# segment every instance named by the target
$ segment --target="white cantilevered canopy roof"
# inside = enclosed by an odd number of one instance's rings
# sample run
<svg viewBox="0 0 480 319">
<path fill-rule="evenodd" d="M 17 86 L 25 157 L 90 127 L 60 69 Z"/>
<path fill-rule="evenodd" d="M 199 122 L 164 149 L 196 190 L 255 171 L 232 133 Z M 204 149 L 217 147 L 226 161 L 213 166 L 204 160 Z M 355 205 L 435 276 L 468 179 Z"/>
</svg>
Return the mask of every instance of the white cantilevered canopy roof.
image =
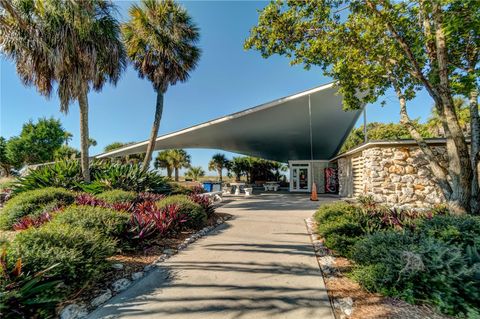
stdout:
<svg viewBox="0 0 480 319">
<path fill-rule="evenodd" d="M 348 111 L 342 110 L 342 96 L 337 93 L 338 88 L 331 83 L 273 101 L 182 130 L 161 136 L 156 139 L 155 150 L 160 150 L 176 148 L 196 148 L 217 149 L 284 162 L 291 160 L 311 160 L 309 97 L 311 105 L 311 123 L 313 159 L 322 160 L 327 160 L 336 155 L 355 123 L 362 110 Z M 146 152 L 148 141 L 144 141 L 102 154 L 97 155 L 96 158 L 114 157 Z"/>
</svg>

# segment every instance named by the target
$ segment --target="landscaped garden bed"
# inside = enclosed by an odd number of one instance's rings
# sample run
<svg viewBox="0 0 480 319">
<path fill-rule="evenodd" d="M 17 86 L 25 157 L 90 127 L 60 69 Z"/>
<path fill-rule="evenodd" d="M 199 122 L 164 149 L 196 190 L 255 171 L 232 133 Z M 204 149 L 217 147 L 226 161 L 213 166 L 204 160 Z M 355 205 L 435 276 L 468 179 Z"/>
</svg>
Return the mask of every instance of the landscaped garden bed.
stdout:
<svg viewBox="0 0 480 319">
<path fill-rule="evenodd" d="M 463 318 L 478 318 L 480 314 L 479 300 L 480 296 L 480 217 L 467 215 L 457 216 L 451 215 L 444 207 L 426 211 L 398 210 L 379 206 L 367 198 L 362 198 L 357 204 L 341 202 L 323 205 L 307 224 L 317 232 L 312 238 L 332 302 L 339 316 L 351 318 L 377 318 L 381 317 L 396 318 L 444 318 L 448 316 Z"/>
<path fill-rule="evenodd" d="M 189 189 L 170 186 L 165 179 L 154 172 L 141 172 L 137 166 L 102 163 L 92 169 L 92 182 L 88 184 L 81 182 L 78 163 L 60 163 L 36 170 L 20 180 L 13 188 L 13 196 L 0 211 L 0 225 L 3 245 L 0 263 L 0 314 L 4 317 L 46 318 L 54 316 L 69 304 L 84 304 L 82 311 L 94 308 L 141 277 L 156 263 L 160 262 L 200 237 L 228 217 L 215 214 L 213 205 L 207 197 L 202 196 L 200 188 Z"/>
</svg>

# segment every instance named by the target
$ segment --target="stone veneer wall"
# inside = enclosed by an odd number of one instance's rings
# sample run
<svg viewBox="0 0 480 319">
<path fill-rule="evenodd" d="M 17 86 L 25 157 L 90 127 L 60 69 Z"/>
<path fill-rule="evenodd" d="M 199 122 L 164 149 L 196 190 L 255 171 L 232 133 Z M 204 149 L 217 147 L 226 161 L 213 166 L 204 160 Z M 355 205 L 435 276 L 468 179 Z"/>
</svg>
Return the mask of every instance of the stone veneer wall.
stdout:
<svg viewBox="0 0 480 319">
<path fill-rule="evenodd" d="M 340 190 L 340 196 L 353 197 L 353 189 L 351 158 L 359 155 L 363 156 L 364 163 L 363 168 L 363 185 L 364 195 L 373 195 L 374 201 L 396 207 L 405 208 L 415 207 L 420 208 L 430 207 L 443 202 L 444 198 L 441 191 L 432 179 L 432 174 L 427 162 L 424 158 L 422 151 L 415 145 L 372 145 L 355 154 L 350 156 L 338 159 Z M 432 147 L 438 157 L 445 159 L 445 147 L 440 145 Z"/>
</svg>

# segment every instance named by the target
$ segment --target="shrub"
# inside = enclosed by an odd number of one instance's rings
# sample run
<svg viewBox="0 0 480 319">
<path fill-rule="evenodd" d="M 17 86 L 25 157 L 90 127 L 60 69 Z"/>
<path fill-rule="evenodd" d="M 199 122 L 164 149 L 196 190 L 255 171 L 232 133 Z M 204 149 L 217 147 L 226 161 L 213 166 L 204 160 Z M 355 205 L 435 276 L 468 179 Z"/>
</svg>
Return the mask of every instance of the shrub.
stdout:
<svg viewBox="0 0 480 319">
<path fill-rule="evenodd" d="M 324 237 L 325 241 L 325 245 L 329 248 L 334 250 L 341 255 L 348 256 L 353 245 L 357 241 L 364 235 L 364 233 L 358 219 L 357 208 L 353 205 L 342 202 L 338 202 L 336 203 L 328 204 L 321 206 L 314 216 L 317 223 L 317 230 L 320 235 Z"/>
<path fill-rule="evenodd" d="M 159 209 L 160 209 L 173 204 L 178 205 L 179 209 L 179 213 L 185 215 L 187 220 L 184 225 L 190 228 L 197 228 L 201 227 L 206 223 L 207 219 L 207 214 L 203 208 L 198 204 L 192 201 L 188 196 L 184 195 L 171 195 L 173 196 L 168 196 L 161 200 L 155 203 Z"/>
<path fill-rule="evenodd" d="M 105 202 L 110 204 L 119 203 L 131 202 L 135 200 L 137 197 L 136 193 L 129 191 L 120 190 L 116 189 L 118 190 L 113 190 L 104 192 L 96 195 L 97 198 L 104 201 Z"/>
<path fill-rule="evenodd" d="M 480 248 L 480 216 L 463 215 L 461 216 L 445 215 L 447 216 L 437 216 L 430 219 L 424 220 L 419 223 L 416 232 L 419 236 L 435 238 L 449 244 L 455 245 L 464 249 L 469 246 L 475 246 Z"/>
<path fill-rule="evenodd" d="M 60 300 L 59 287 L 61 281 L 48 279 L 48 275 L 55 266 L 43 270 L 34 274 L 24 272 L 22 266 L 22 261 L 20 258 L 9 262 L 5 248 L 0 256 L 0 317 L 5 318 L 36 318 L 53 317 L 56 304 Z"/>
<path fill-rule="evenodd" d="M 53 210 L 54 208 L 73 203 L 75 197 L 73 193 L 61 188 L 48 187 L 43 189 L 33 190 L 19 194 L 8 201 L 5 205 L 0 214 L 0 228 L 6 230 L 11 229 L 14 223 L 19 222 L 22 217 L 27 216 L 35 217 L 45 212 Z"/>
<path fill-rule="evenodd" d="M 25 271 L 33 273 L 40 271 L 53 265 L 58 264 L 50 273 L 54 279 L 62 280 L 69 288 L 73 289 L 83 285 L 90 280 L 99 276 L 108 264 L 105 259 L 115 252 L 116 241 L 107 237 L 97 232 L 80 227 L 64 224 L 49 223 L 39 228 L 31 228 L 19 233 L 9 247 L 9 250 L 15 258 L 22 258 L 24 265 Z"/>
<path fill-rule="evenodd" d="M 77 205 L 86 206 L 98 207 L 109 208 L 113 209 L 117 211 L 132 211 L 136 203 L 126 202 L 119 202 L 111 204 L 99 199 L 93 195 L 87 194 L 80 194 L 76 196 L 75 202 Z"/>
<path fill-rule="evenodd" d="M 93 230 L 102 234 L 113 238 L 120 239 L 124 237 L 128 229 L 130 214 L 123 211 L 117 211 L 112 209 L 100 207 L 80 206 L 70 206 L 62 212 L 56 215 L 53 222 L 59 224 L 68 224 L 72 226 L 77 226 L 89 230 Z"/>
<path fill-rule="evenodd" d="M 159 208 L 152 202 L 145 202 L 136 205 L 134 211 L 132 212 L 130 222 L 131 226 L 130 231 L 133 235 L 133 239 L 145 240 L 158 235 L 165 235 L 180 227 L 186 220 L 185 214 L 180 213 L 179 205 L 173 204 L 169 204 Z"/>
<path fill-rule="evenodd" d="M 353 246 L 352 259 L 357 263 L 352 276 L 370 291 L 375 291 L 390 296 L 399 297 L 411 303 L 422 302 L 426 301 L 436 306 L 439 310 L 448 314 L 468 317 L 480 314 L 477 302 L 480 297 L 480 258 L 478 248 L 470 248 L 468 254 L 461 248 L 433 237 L 421 236 L 411 231 L 400 232 L 389 231 L 385 232 L 378 232 L 363 239 Z"/>
<path fill-rule="evenodd" d="M 207 217 L 210 217 L 215 211 L 215 209 L 211 200 L 207 196 L 203 196 L 198 193 L 192 193 L 189 197 L 192 201 L 198 204 L 203 208 L 207 215 Z"/>
<path fill-rule="evenodd" d="M 40 188 L 53 187 L 63 188 L 73 190 L 79 190 L 78 185 L 83 181 L 80 165 L 78 161 L 60 161 L 53 164 L 44 165 L 30 171 L 27 175 L 20 177 L 18 181 L 14 186 L 14 194 L 27 191 L 35 190 Z"/>
<path fill-rule="evenodd" d="M 19 180 L 14 186 L 14 192 L 19 193 L 40 188 L 51 187 L 62 187 L 71 190 L 80 191 L 84 191 L 95 194 L 114 189 L 121 189 L 126 191 L 143 192 L 166 193 L 170 193 L 170 186 L 165 178 L 154 171 L 143 172 L 139 164 L 125 164 L 105 162 L 94 162 L 91 166 L 91 184 L 84 184 L 82 176 L 79 161 L 71 160 L 69 161 L 62 161 L 49 165 L 45 165 L 33 170 Z"/>
</svg>

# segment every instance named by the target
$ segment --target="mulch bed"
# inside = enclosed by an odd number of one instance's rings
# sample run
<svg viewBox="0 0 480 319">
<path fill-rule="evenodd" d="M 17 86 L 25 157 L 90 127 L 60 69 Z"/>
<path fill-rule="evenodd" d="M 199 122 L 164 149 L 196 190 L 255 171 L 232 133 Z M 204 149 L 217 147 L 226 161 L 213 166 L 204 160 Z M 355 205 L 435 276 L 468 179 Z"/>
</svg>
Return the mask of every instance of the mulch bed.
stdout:
<svg viewBox="0 0 480 319">
<path fill-rule="evenodd" d="M 353 299 L 353 311 L 351 316 L 346 316 L 341 313 L 339 309 L 335 309 L 335 318 L 364 319 L 384 318 L 401 319 L 411 318 L 414 319 L 422 319 L 426 318 L 435 319 L 446 319 L 451 317 L 439 314 L 429 307 L 422 305 L 412 305 L 398 299 L 383 296 L 376 293 L 371 293 L 365 290 L 356 282 L 346 276 L 352 264 L 348 259 L 341 257 L 336 257 L 334 264 L 336 270 L 335 274 L 325 278 L 325 282 L 330 298 L 334 299 L 349 297 Z"/>
</svg>

